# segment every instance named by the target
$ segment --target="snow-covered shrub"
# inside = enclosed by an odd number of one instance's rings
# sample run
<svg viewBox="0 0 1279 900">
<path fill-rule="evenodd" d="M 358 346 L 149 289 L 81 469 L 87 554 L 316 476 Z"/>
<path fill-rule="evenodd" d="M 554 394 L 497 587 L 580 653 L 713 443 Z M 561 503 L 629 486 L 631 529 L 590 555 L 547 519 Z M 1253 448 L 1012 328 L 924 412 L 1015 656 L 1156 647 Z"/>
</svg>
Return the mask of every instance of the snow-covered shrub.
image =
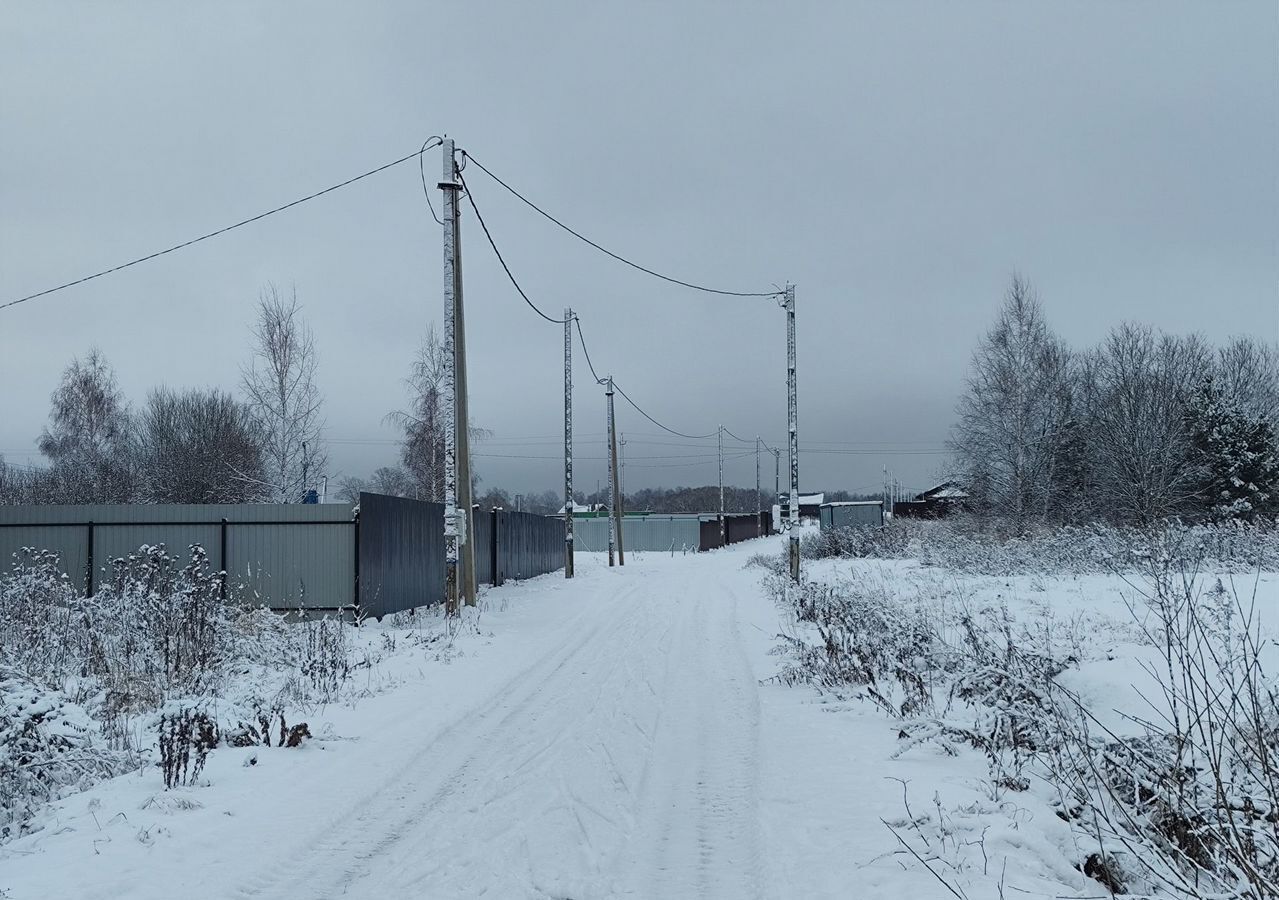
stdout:
<svg viewBox="0 0 1279 900">
<path fill-rule="evenodd" d="M 1214 524 L 1187 525 L 1173 520 L 1147 529 L 1101 525 L 1055 527 L 1013 536 L 987 530 L 963 515 L 940 520 L 893 519 L 881 528 L 855 527 L 829 530 L 804 537 L 800 551 L 810 558 L 913 558 L 925 565 L 987 575 L 1008 576 L 1027 574 L 1094 574 L 1141 570 L 1152 555 L 1183 559 L 1230 571 L 1252 571 L 1279 568 L 1279 525 L 1272 521 L 1246 522 L 1235 520 Z"/>
<path fill-rule="evenodd" d="M 1149 588 L 1137 619 L 1161 659 L 1148 670 L 1160 686 L 1150 715 L 1129 716 L 1136 733 L 1115 733 L 1070 695 L 1081 715 L 1064 719 L 1056 730 L 1062 739 L 1043 765 L 1062 795 L 1064 815 L 1079 822 L 1118 852 L 1137 889 L 1188 896 L 1279 897 L 1279 681 L 1266 663 L 1273 661 L 1271 642 L 1263 638 L 1255 597 L 1246 600 L 1218 580 L 1208 587 L 1183 560 L 1154 559 L 1147 575 Z"/>
<path fill-rule="evenodd" d="M 335 698 L 350 676 L 353 666 L 346 628 L 342 622 L 325 617 L 302 625 L 305 645 L 301 669 L 322 702 L 328 702 Z"/>
<path fill-rule="evenodd" d="M 922 608 L 902 601 L 882 584 L 842 581 L 829 585 L 805 580 L 794 586 L 786 575 L 767 577 L 776 595 L 789 598 L 798 621 L 813 624 L 820 638 L 820 644 L 810 644 L 796 635 L 787 638 L 796 661 L 785 667 L 779 677 L 786 683 L 807 682 L 835 692 L 851 689 L 861 692 L 892 715 L 906 716 L 933 709 L 935 675 L 951 667 L 950 655 Z"/>
<path fill-rule="evenodd" d="M 159 726 L 159 746 L 161 767 L 166 788 L 189 784 L 199 777 L 210 750 L 217 746 L 219 738 L 216 724 L 204 710 L 183 708 L 161 715 Z"/>
<path fill-rule="evenodd" d="M 124 772 L 133 762 L 130 754 L 108 746 L 99 722 L 61 692 L 49 690 L 8 665 L 0 667 L 0 843 L 21 834 L 29 820 L 48 801 L 82 789 L 103 778 Z"/>
<path fill-rule="evenodd" d="M 1080 660 L 1080 637 L 1046 618 L 1017 623 L 1002 606 L 975 608 L 961 596 L 945 606 L 873 583 L 842 581 L 822 586 L 769 575 L 765 582 L 801 625 L 810 622 L 816 638 L 806 637 L 802 627 L 785 639 L 792 658 L 781 678 L 864 695 L 899 721 L 902 754 L 923 743 L 954 753 L 964 744 L 980 749 L 988 759 L 993 792 L 1038 790 L 1052 800 L 1060 817 L 1074 826 L 1086 855 L 1077 861 L 1080 869 L 1115 892 L 1244 898 L 1279 897 L 1279 680 L 1273 672 L 1276 644 L 1262 633 L 1257 597 L 1245 600 L 1219 578 L 1205 584 L 1204 565 L 1273 565 L 1274 532 L 1238 525 L 1218 528 L 1174 527 L 1148 532 L 1082 529 L 1041 544 L 1050 562 L 1054 547 L 1090 546 L 1095 559 L 1121 552 L 1126 582 L 1143 591 L 1142 604 L 1133 609 L 1134 624 L 1159 656 L 1146 672 L 1159 685 L 1144 709 L 1119 711 L 1127 725 L 1116 727 L 1110 709 L 1093 709 L 1060 677 Z M 1023 565 L 1028 539 L 1005 555 L 999 544 L 982 548 L 981 562 Z"/>
<path fill-rule="evenodd" d="M 32 549 L 18 553 L 11 569 L 0 576 L 0 753 L 0 841 L 34 825 L 31 819 L 45 802 L 142 763 L 157 761 L 168 787 L 197 779 L 206 753 L 223 741 L 295 747 L 309 734 L 305 723 L 287 724 L 286 707 L 336 700 L 356 664 L 345 624 L 333 620 L 294 625 L 266 609 L 237 603 L 234 585 L 227 600 L 222 597 L 222 573 L 211 570 L 204 548 L 193 544 L 185 561 L 157 544 L 112 561 L 95 595 L 83 597 L 63 574 L 56 555 Z"/>
</svg>

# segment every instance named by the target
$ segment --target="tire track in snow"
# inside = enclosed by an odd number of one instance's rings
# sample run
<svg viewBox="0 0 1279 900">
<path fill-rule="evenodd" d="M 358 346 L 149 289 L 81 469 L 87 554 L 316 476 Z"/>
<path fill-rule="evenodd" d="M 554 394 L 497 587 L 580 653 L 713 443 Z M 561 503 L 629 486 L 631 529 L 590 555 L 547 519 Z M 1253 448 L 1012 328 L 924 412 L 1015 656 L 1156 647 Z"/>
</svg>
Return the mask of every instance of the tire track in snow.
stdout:
<svg viewBox="0 0 1279 900">
<path fill-rule="evenodd" d="M 588 610 L 571 620 L 570 629 L 594 617 L 570 645 L 542 656 L 491 694 L 486 708 L 468 710 L 445 727 L 387 779 L 376 792 L 350 806 L 293 843 L 292 851 L 281 855 L 287 862 L 248 878 L 236 892 L 236 897 L 296 899 L 299 879 L 306 885 L 305 895 L 314 897 L 343 896 L 354 880 L 369 869 L 369 862 L 383 855 L 431 809 L 440 805 L 452 794 L 472 764 L 467 750 L 486 744 L 485 738 L 502 728 L 517 711 L 536 701 L 547 681 L 605 633 L 624 627 L 628 619 L 625 603 L 639 588 L 629 584 L 606 603 L 609 608 L 621 607 L 624 614 L 612 619 L 601 617 L 598 610 Z"/>
</svg>

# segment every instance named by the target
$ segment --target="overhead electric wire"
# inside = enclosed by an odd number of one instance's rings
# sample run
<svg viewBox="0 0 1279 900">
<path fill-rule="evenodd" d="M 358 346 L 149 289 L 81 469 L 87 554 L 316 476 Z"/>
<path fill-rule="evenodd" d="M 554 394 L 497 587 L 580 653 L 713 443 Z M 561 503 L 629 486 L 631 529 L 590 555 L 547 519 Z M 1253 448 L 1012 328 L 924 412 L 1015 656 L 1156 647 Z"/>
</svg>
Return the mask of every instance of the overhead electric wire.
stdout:
<svg viewBox="0 0 1279 900">
<path fill-rule="evenodd" d="M 575 315 L 574 321 L 578 334 L 579 342 L 582 347 L 583 353 L 592 375 L 596 380 L 597 384 L 602 384 L 603 380 L 598 375 L 595 370 L 584 341 L 584 336 L 581 329 L 580 318 Z"/>
<path fill-rule="evenodd" d="M 725 434 L 740 442 L 749 444 L 753 444 L 759 439 L 745 439 L 738 436 L 728 429 L 724 427 Z"/>
<path fill-rule="evenodd" d="M 665 431 L 677 436 L 693 440 L 700 440 L 714 437 L 716 433 L 712 432 L 711 434 L 703 436 L 685 434 L 669 428 L 656 420 L 636 404 L 614 380 L 613 386 L 631 406 L 650 422 Z"/>
<path fill-rule="evenodd" d="M 515 278 L 497 246 L 474 200 L 472 192 L 466 184 L 465 180 L 458 176 L 464 192 L 486 237 L 498 260 L 512 284 L 528 306 L 541 317 L 552 324 L 565 324 L 566 319 L 556 319 L 546 314 L 533 303 Z"/>
<path fill-rule="evenodd" d="M 66 283 L 20 298 L 0 304 L 0 310 L 66 289 L 168 254 L 252 223 L 324 195 L 391 168 L 423 154 L 439 138 L 430 138 L 420 150 L 349 179 L 267 211 L 173 246 Z"/>
<path fill-rule="evenodd" d="M 626 265 L 664 281 L 695 290 L 719 295 L 743 297 L 774 297 L 782 295 L 785 291 L 755 292 L 746 292 L 722 290 L 681 280 L 658 272 L 634 262 L 607 249 L 569 226 L 535 204 L 465 151 L 462 151 L 463 157 L 475 163 L 479 169 L 532 209 L 570 234 L 604 254 Z"/>
</svg>

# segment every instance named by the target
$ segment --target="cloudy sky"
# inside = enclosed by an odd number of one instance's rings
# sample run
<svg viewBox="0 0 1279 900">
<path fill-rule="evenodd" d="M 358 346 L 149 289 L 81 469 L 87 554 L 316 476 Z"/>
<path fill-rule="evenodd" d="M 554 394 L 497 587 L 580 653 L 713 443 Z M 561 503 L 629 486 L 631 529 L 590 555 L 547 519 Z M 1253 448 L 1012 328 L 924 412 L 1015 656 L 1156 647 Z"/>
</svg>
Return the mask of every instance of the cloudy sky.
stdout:
<svg viewBox="0 0 1279 900">
<path fill-rule="evenodd" d="M 429 135 L 443 133 L 551 212 L 623 255 L 681 278 L 741 292 L 797 284 L 801 445 L 803 487 L 877 489 L 886 465 L 918 489 L 946 466 L 942 448 L 974 343 L 990 322 L 1010 273 L 1018 269 L 1038 287 L 1054 326 L 1073 344 L 1088 345 L 1126 318 L 1219 340 L 1241 332 L 1278 336 L 1279 13 L 1274 2 L 1178 5 L 1167 3 L 402 3 L 319 4 L 9 3 L 0 22 L 0 302 L 29 294 L 218 228 L 413 152 Z M 441 246 L 413 164 L 402 165 L 336 193 L 203 244 L 0 313 L 0 450 L 10 461 L 39 463 L 34 446 L 61 368 L 96 344 L 135 404 L 156 384 L 236 386 L 257 294 L 267 282 L 296 288 L 319 345 L 333 475 L 366 473 L 397 455 L 384 414 L 406 402 L 402 381 L 422 333 L 442 317 Z M 777 444 L 785 435 L 785 317 L 772 301 L 692 293 L 625 268 L 563 234 L 472 168 L 467 181 L 501 249 L 529 295 L 550 310 L 577 309 L 594 362 L 662 423 L 688 433 L 727 428 Z M 522 305 L 469 215 L 463 227 L 473 419 L 494 433 L 475 459 L 486 484 L 535 491 L 560 483 L 562 333 Z M 620 405 L 629 487 L 715 482 L 714 446 L 672 438 Z M 589 489 L 603 476 L 603 391 L 577 378 L 578 484 Z M 728 481 L 754 484 L 754 455 L 731 454 Z M 437 151 L 426 159 L 432 189 L 441 165 Z"/>
</svg>

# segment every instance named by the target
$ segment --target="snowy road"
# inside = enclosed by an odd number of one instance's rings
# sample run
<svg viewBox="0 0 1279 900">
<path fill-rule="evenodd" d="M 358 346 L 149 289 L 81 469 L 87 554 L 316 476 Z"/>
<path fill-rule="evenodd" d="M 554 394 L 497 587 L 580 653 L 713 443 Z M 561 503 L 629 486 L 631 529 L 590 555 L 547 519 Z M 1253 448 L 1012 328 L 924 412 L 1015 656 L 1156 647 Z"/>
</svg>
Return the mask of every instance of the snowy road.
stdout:
<svg viewBox="0 0 1279 900">
<path fill-rule="evenodd" d="M 245 877 L 240 897 L 295 897 L 297 871 L 307 872 L 312 896 L 407 897 L 514 896 L 756 897 L 764 895 L 758 809 L 758 686 L 741 643 L 737 594 L 717 576 L 721 566 L 653 565 L 637 559 L 624 571 L 595 573 L 591 600 L 565 625 L 561 640 L 505 681 L 492 698 L 447 727 L 425 734 L 406 719 L 401 738 L 416 746 L 403 767 L 389 772 L 371 794 L 291 833 L 287 870 L 274 865 Z"/>
</svg>

